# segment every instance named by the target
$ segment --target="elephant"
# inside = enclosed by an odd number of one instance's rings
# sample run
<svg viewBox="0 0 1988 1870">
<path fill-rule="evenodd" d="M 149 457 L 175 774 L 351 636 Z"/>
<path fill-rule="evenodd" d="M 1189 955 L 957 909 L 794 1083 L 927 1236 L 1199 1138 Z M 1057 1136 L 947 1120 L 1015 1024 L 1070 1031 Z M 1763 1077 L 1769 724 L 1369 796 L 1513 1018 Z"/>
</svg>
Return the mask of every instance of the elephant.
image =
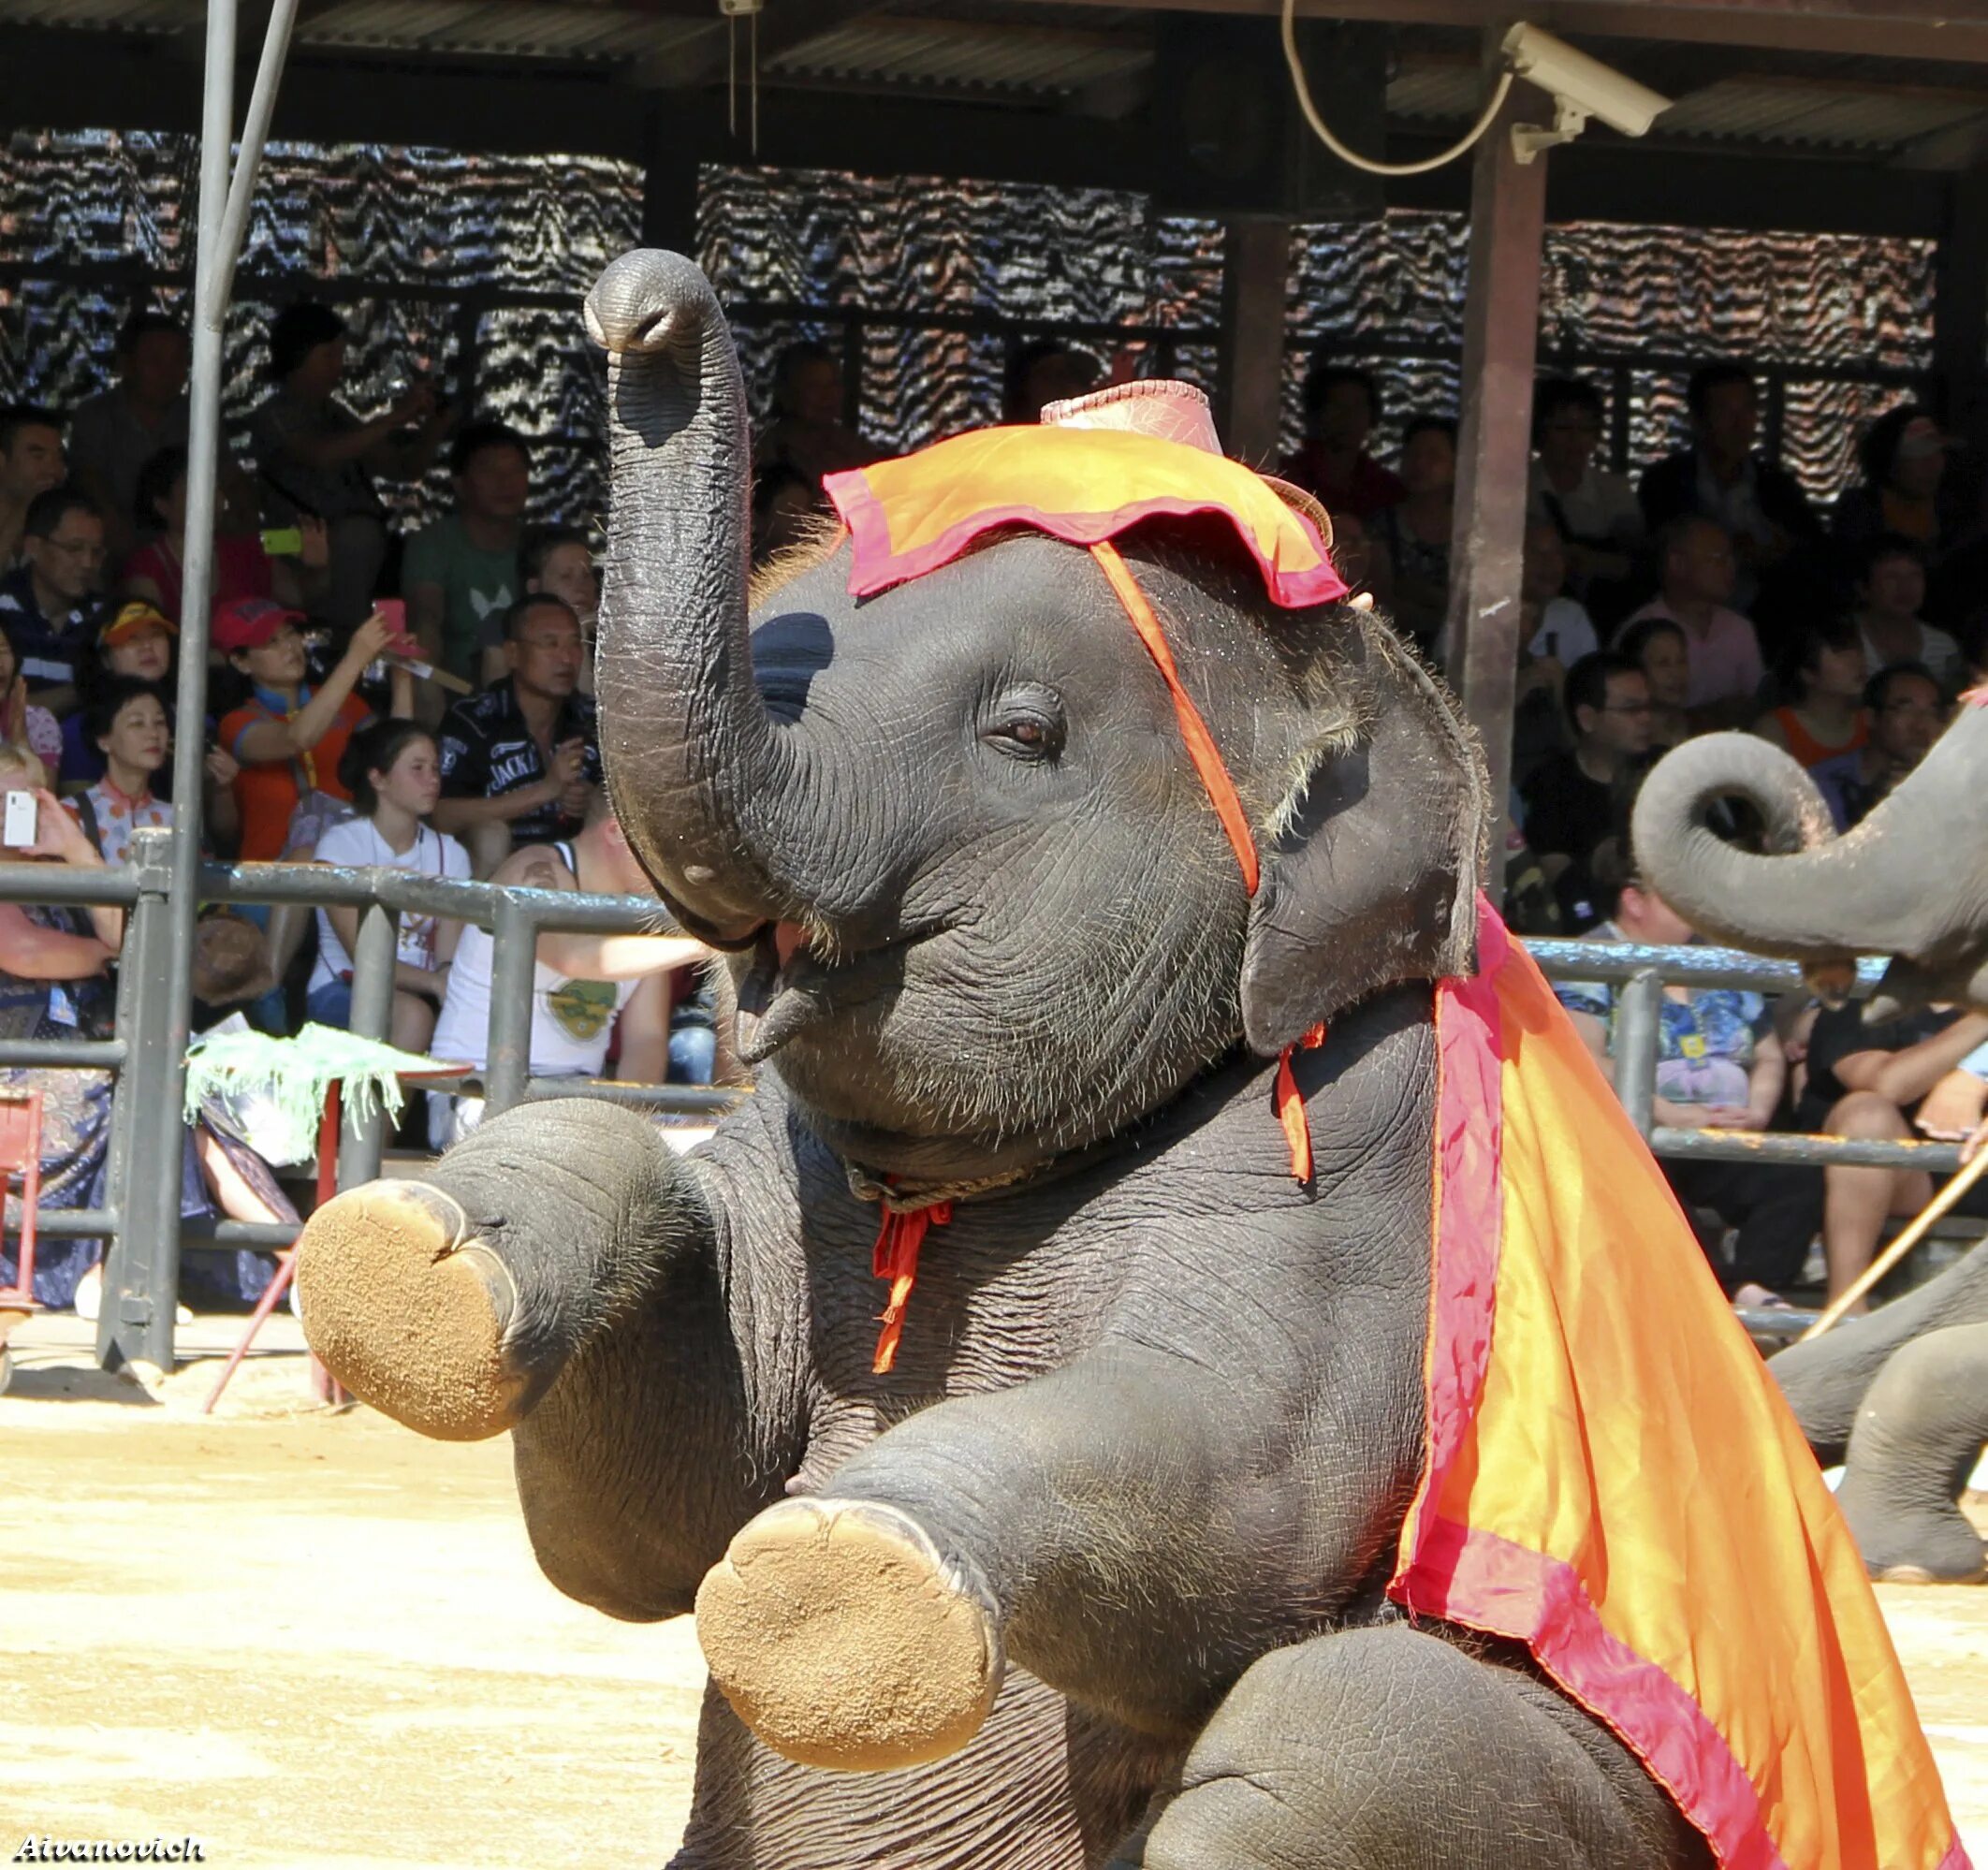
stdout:
<svg viewBox="0 0 1988 1870">
<path fill-rule="evenodd" d="M 1027 525 L 1005 526 L 901 586 L 853 598 L 852 537 L 835 532 L 749 580 L 747 416 L 736 351 L 709 283 L 680 256 L 638 251 L 613 263 L 587 300 L 588 329 L 609 351 L 614 491 L 600 648 L 603 750 L 617 814 L 671 918 L 725 954 L 754 1089 L 694 1153 L 676 1155 L 635 1111 L 577 1097 L 492 1118 L 418 1179 L 347 1191 L 312 1217 L 297 1258 L 300 1311 L 312 1348 L 358 1395 L 430 1436 L 511 1435 L 519 1498 L 538 1562 L 555 1586 L 617 1618 L 695 1616 L 711 1673 L 680 1869 L 1490 1870 L 1521 1840 L 1531 1870 L 1709 1865 L 1708 1840 L 1626 1744 L 1513 1640 L 1402 1611 L 1387 1585 L 1424 1464 L 1440 984 L 1473 972 L 1489 799 L 1481 759 L 1448 694 L 1372 610 L 1337 597 L 1277 610 L 1230 524 L 1177 508 L 1115 539 L 1116 560 Z M 1114 562 L 1164 618 L 1173 676 L 1132 628 Z M 1229 814 L 1181 749 L 1196 730 L 1218 750 L 1235 791 Z"/>
<path fill-rule="evenodd" d="M 1922 764 L 1855 828 L 1836 838 L 1820 795 L 1798 763 L 1757 737 L 1723 733 L 1683 743 L 1653 769 L 1637 798 L 1630 833 L 1639 869 L 1655 889 L 1703 935 L 1840 976 L 1861 953 L 1890 957 L 1870 1008 L 1873 1018 L 1940 1001 L 1988 1007 L 1988 867 L 1965 859 L 1988 768 L 1988 711 L 1969 699 Z M 1873 1575 L 1896 1582 L 1988 1581 L 1988 1550 L 1960 1503 L 1988 1440 L 1988 1242 L 1908 1295 L 1777 1353 L 1768 1363 L 1820 1461 L 1846 1466 L 1837 1497 Z M 1704 821 L 1716 801 L 1744 796 L 1767 825 L 1768 855 L 1742 851 L 1719 840 Z"/>
</svg>

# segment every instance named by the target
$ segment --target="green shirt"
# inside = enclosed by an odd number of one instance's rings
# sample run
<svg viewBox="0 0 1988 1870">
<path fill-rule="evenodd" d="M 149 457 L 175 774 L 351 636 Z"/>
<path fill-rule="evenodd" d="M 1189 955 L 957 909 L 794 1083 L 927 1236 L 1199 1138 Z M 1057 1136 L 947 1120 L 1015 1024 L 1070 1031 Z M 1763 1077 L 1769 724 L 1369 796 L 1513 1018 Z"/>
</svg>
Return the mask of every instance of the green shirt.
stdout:
<svg viewBox="0 0 1988 1870">
<path fill-rule="evenodd" d="M 460 516 L 451 515 L 414 535 L 406 546 L 402 586 L 411 595 L 417 584 L 438 584 L 444 592 L 442 666 L 473 680 L 479 675 L 475 664 L 478 641 L 485 634 L 486 619 L 496 623 L 522 590 L 516 548 L 493 551 L 479 548 L 469 539 Z"/>
</svg>

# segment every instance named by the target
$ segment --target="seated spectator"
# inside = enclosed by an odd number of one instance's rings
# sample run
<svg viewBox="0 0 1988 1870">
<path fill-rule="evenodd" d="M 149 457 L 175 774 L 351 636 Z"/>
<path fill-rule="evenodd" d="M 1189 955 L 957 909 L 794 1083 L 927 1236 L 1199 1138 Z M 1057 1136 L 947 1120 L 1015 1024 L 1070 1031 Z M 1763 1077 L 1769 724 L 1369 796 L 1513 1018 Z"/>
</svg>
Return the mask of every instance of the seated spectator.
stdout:
<svg viewBox="0 0 1988 1870">
<path fill-rule="evenodd" d="M 1726 601 L 1750 615 L 1768 585 L 1799 550 L 1820 543 L 1822 531 L 1805 492 L 1793 476 L 1754 452 L 1759 422 L 1758 392 L 1750 372 L 1743 365 L 1729 362 L 1705 365 L 1692 374 L 1687 392 L 1693 444 L 1647 470 L 1637 490 L 1650 533 L 1662 533 L 1687 516 L 1703 517 L 1723 528 L 1735 551 L 1735 583 Z"/>
<path fill-rule="evenodd" d="M 1988 1037 L 1988 1014 L 1929 1011 L 1881 1025 L 1866 1024 L 1859 1002 L 1820 1009 L 1806 1039 L 1807 1081 L 1794 1114 L 1798 1130 L 1857 1139 L 1908 1140 L 1932 1094 Z M 1917 1215 L 1932 1198 L 1932 1177 L 1922 1170 L 1831 1165 L 1825 1169 L 1824 1242 L 1831 1300 L 1843 1293 L 1871 1262 L 1887 1217 Z M 1961 1203 L 1962 1211 L 1988 1216 L 1988 1188 L 1981 1188 Z"/>
<path fill-rule="evenodd" d="M 305 301 L 286 306 L 270 324 L 268 374 L 277 387 L 254 414 L 250 435 L 259 477 L 291 523 L 315 518 L 327 527 L 329 567 L 322 614 L 337 632 L 349 632 L 369 616 L 387 550 L 386 512 L 373 483 L 373 475 L 416 480 L 431 466 L 455 416 L 427 382 L 417 382 L 399 395 L 384 415 L 363 421 L 337 398 L 345 365 L 345 321 L 327 305 Z"/>
<path fill-rule="evenodd" d="M 103 756 L 93 741 L 86 719 L 90 706 L 114 679 L 130 679 L 153 686 L 162 695 L 172 692 L 176 628 L 158 608 L 145 601 L 127 601 L 103 621 L 91 647 L 77 662 L 77 684 L 80 707 L 59 724 L 59 773 L 64 788 L 85 785 L 104 776 Z M 169 769 L 160 796 L 169 797 Z"/>
<path fill-rule="evenodd" d="M 1786 1078 L 1786 1057 L 1761 996 L 1742 990 L 1669 986 L 1661 999 L 1654 1121 L 1668 1128 L 1765 1132 L 1779 1107 Z M 1730 1266 L 1713 1265 L 1735 1306 L 1782 1305 L 1781 1289 L 1798 1280 L 1822 1218 L 1822 1178 L 1812 1169 L 1780 1164 L 1659 1159 L 1659 1164 L 1684 1207 L 1709 1209 L 1738 1234 Z M 1598 879 L 1605 898 L 1613 896 L 1612 917 L 1587 938 L 1600 942 L 1677 945 L 1696 941 L 1696 933 L 1659 898 L 1633 879 L 1617 883 Z M 1612 1077 L 1618 1046 L 1617 989 L 1610 985 L 1564 983 L 1556 991 L 1604 1074 Z"/>
<path fill-rule="evenodd" d="M 1407 497 L 1381 511 L 1374 530 L 1386 547 L 1393 572 L 1393 621 L 1425 650 L 1432 646 L 1447 620 L 1456 458 L 1456 423 L 1437 416 L 1411 417 L 1405 430 L 1399 467 Z"/>
<path fill-rule="evenodd" d="M 753 453 L 755 472 L 778 463 L 790 467 L 818 491 L 825 475 L 869 464 L 879 453 L 867 440 L 843 425 L 843 375 L 833 353 L 822 343 L 805 342 L 791 345 L 781 354 L 776 368 L 771 421 L 760 434 Z"/>
<path fill-rule="evenodd" d="M 1661 584 L 1659 596 L 1633 614 L 1630 625 L 1659 618 L 1677 625 L 1686 646 L 1688 672 L 1685 699 L 1695 727 L 1747 726 L 1757 713 L 1757 695 L 1765 673 L 1759 642 L 1750 621 L 1732 607 L 1736 564 L 1731 537 L 1717 521 L 1688 516 L 1671 523 L 1659 540 Z"/>
<path fill-rule="evenodd" d="M 182 620 L 188 458 L 183 448 L 168 448 L 149 459 L 139 472 L 134 510 L 147 541 L 125 559 L 119 581 L 124 596 L 146 602 L 177 626 Z M 261 598 L 298 610 L 322 599 L 328 588 L 329 541 L 323 521 L 308 516 L 299 520 L 300 548 L 296 556 L 269 554 L 260 533 L 217 529 L 213 536 L 211 603 L 217 605 L 243 598 Z"/>
<path fill-rule="evenodd" d="M 1790 752 L 1803 767 L 1811 768 L 1826 761 L 1858 752 L 1868 739 L 1869 724 L 1863 702 L 1866 679 L 1864 646 L 1855 626 L 1843 619 L 1812 623 L 1797 640 L 1795 650 L 1778 673 L 1778 686 L 1792 699 L 1761 717 L 1752 731 Z"/>
<path fill-rule="evenodd" d="M 1627 626 L 1617 639 L 1616 651 L 1642 668 L 1649 687 L 1651 706 L 1651 752 L 1665 752 L 1689 738 L 1691 731 L 1686 705 L 1689 685 L 1688 650 L 1682 627 L 1666 618 L 1651 617 Z"/>
<path fill-rule="evenodd" d="M 1097 387 L 1102 372 L 1098 360 L 1088 353 L 1059 339 L 1041 339 L 1020 346 L 1010 358 L 1004 374 L 1002 422 L 1009 425 L 1036 425 L 1046 404 L 1084 396 Z"/>
<path fill-rule="evenodd" d="M 1401 477 L 1381 465 L 1368 451 L 1368 442 L 1382 414 L 1379 386 L 1369 372 L 1334 361 L 1323 351 L 1315 357 L 1303 385 L 1305 439 L 1297 453 L 1282 465 L 1282 476 L 1319 498 L 1337 525 L 1342 515 L 1355 519 L 1372 534 L 1381 515 L 1407 498 L 1408 489 Z"/>
<path fill-rule="evenodd" d="M 451 706 L 439 730 L 443 796 L 434 811 L 435 825 L 467 843 L 477 876 L 490 875 L 518 847 L 545 843 L 577 832 L 602 781 L 593 703 L 577 692 L 584 656 L 577 621 L 568 605 L 548 594 L 521 599 L 505 615 L 507 679 Z"/>
<path fill-rule="evenodd" d="M 592 695 L 601 587 L 588 534 L 578 530 L 554 527 L 528 534 L 520 558 L 524 595 L 548 594 L 565 603 L 574 612 L 580 628 L 584 659 L 577 693 Z M 504 631 L 508 610 L 491 617 L 486 624 L 480 658 L 480 685 L 486 687 L 506 680 L 510 671 Z"/>
<path fill-rule="evenodd" d="M 0 903 L 0 1037 L 12 1040 L 101 1038 L 110 1034 L 112 999 L 109 972 L 122 942 L 123 913 L 115 908 L 79 909 Z M 113 1074 L 107 1070 L 0 1066 L 0 1086 L 14 1091 L 39 1089 L 44 1097 L 38 1206 L 44 1214 L 90 1206 L 100 1182 L 110 1138 Z M 102 870 L 105 862 L 47 788 L 39 762 L 20 749 L 0 746 L 0 791 L 31 791 L 37 803 L 37 840 L 29 848 L 0 847 L 0 862 L 49 861 L 71 869 Z M 67 1307 L 99 1250 L 96 1241 L 43 1238 L 37 1249 L 33 1293 L 43 1306 Z M 21 1224 L 21 1178 L 18 1171 L 7 1178 L 6 1224 L 10 1234 Z M 0 1242 L 0 1282 L 12 1283 L 17 1266 L 10 1246 Z"/>
<path fill-rule="evenodd" d="M 66 488 L 38 495 L 28 510 L 23 544 L 24 562 L 0 582 L 0 625 L 12 638 L 32 701 L 58 718 L 76 708 L 76 670 L 102 608 L 100 591 L 106 556 L 102 516 L 87 496 Z"/>
<path fill-rule="evenodd" d="M 663 1082 L 668 1066 L 669 973 L 709 957 L 707 948 L 679 937 L 546 933 L 537 940 L 529 1045 L 529 1068 L 534 1076 L 599 1077 L 619 1021 L 621 1038 L 619 1076 L 628 1082 Z M 650 896 L 653 892 L 603 796 L 596 793 L 585 826 L 573 840 L 521 847 L 504 861 L 492 881 L 540 889 Z M 493 950 L 490 934 L 471 924 L 461 931 L 430 1053 L 438 1059 L 467 1062 L 479 1074 L 487 1066 Z M 482 1099 L 431 1092 L 431 1145 L 443 1150 L 476 1127 L 482 1116 Z"/>
<path fill-rule="evenodd" d="M 1590 873 L 1603 846 L 1616 841 L 1628 800 L 1649 752 L 1650 702 L 1647 680 L 1634 662 L 1606 651 L 1580 658 L 1567 677 L 1562 699 L 1574 739 L 1572 749 L 1557 752 L 1541 765 L 1523 788 L 1525 838 L 1555 887 L 1563 911 L 1596 900 Z M 1597 918 L 1595 910 L 1569 918 L 1583 928 Z"/>
<path fill-rule="evenodd" d="M 188 441 L 190 341 L 179 322 L 162 312 L 141 309 L 131 314 L 119 330 L 114 356 L 118 380 L 111 387 L 80 402 L 71 412 L 68 433 L 68 460 L 72 482 L 95 500 L 106 516 L 107 541 L 113 562 L 123 562 L 153 522 L 138 500 L 139 475 L 146 463 L 163 449 L 176 449 L 183 459 Z"/>
<path fill-rule="evenodd" d="M 1923 665 L 1950 695 L 1958 692 L 1967 673 L 1957 643 L 1951 636 L 1922 621 L 1919 614 L 1926 592 L 1926 561 L 1922 548 L 1900 534 L 1880 534 L 1869 540 L 1860 552 L 1856 575 L 1857 626 L 1862 637 L 1866 677 L 1903 662 Z"/>
<path fill-rule="evenodd" d="M 168 715 L 161 695 L 153 686 L 128 677 L 115 678 L 98 692 L 84 713 L 89 737 L 105 763 L 104 776 L 64 804 L 110 868 L 122 867 L 128 858 L 133 832 L 139 828 L 169 827 L 173 817 L 171 804 L 153 796 L 153 782 L 168 762 L 171 741 Z"/>
<path fill-rule="evenodd" d="M 1841 831 L 1860 822 L 1928 752 L 1946 726 L 1950 711 L 1930 671 L 1915 664 L 1899 664 L 1879 672 L 1866 686 L 1864 698 L 1869 736 L 1862 748 L 1819 763 L 1809 770 Z"/>
<path fill-rule="evenodd" d="M 1898 405 L 1870 425 L 1859 446 L 1863 481 L 1841 494 L 1832 514 L 1832 530 L 1838 542 L 1860 559 L 1874 541 L 1886 535 L 1908 541 L 1923 555 L 1922 565 L 1951 543 L 1956 529 L 1950 502 L 1943 500 L 1948 445 L 1931 413 L 1919 404 Z"/>
<path fill-rule="evenodd" d="M 62 486 L 66 473 L 61 418 L 51 411 L 32 405 L 17 404 L 0 408 L 0 576 L 14 569 L 21 553 L 28 507 L 38 496 Z"/>
<path fill-rule="evenodd" d="M 1537 387 L 1533 409 L 1533 456 L 1528 483 L 1528 519 L 1554 526 L 1565 547 L 1571 591 L 1587 605 L 1600 606 L 1608 621 L 1618 621 L 1628 608 L 1627 592 L 1644 532 L 1642 510 L 1629 478 L 1600 468 L 1595 459 L 1604 433 L 1604 404 L 1599 389 L 1583 380 L 1551 377 Z"/>
<path fill-rule="evenodd" d="M 1564 593 L 1567 573 L 1566 548 L 1558 530 L 1549 521 L 1532 520 L 1527 526 L 1522 571 L 1520 638 L 1522 648 L 1514 696 L 1513 776 L 1522 785 L 1542 760 L 1569 744 L 1562 696 L 1568 668 L 1600 648 L 1594 626 L 1584 606 Z M 1445 631 L 1439 638 L 1438 658 L 1446 660 Z"/>
<path fill-rule="evenodd" d="M 496 628 L 520 592 L 519 550 L 530 488 L 530 454 L 524 437 L 502 422 L 483 421 L 465 426 L 452 444 L 449 461 L 457 508 L 413 536 L 407 544 L 402 578 L 410 628 L 435 665 L 465 678 L 474 677 L 483 647 L 497 640 Z"/>
<path fill-rule="evenodd" d="M 822 522 L 826 510 L 817 488 L 794 469 L 776 462 L 754 475 L 752 496 L 752 552 L 754 568 L 767 564 L 781 553 L 806 540 Z"/>
<path fill-rule="evenodd" d="M 375 721 L 352 737 L 342 761 L 342 777 L 354 800 L 357 815 L 327 830 L 317 841 L 315 862 L 346 867 L 379 866 L 433 877 L 469 878 L 470 857 L 460 843 L 425 823 L 440 794 L 439 758 L 433 738 L 415 721 Z M 417 1054 L 427 1050 L 463 925 L 457 919 L 404 913 L 399 918 L 397 964 L 390 1038 L 396 1048 Z M 350 1026 L 352 968 L 359 912 L 350 907 L 333 906 L 317 911 L 318 953 L 306 1006 L 311 1020 L 343 1029 Z"/>
<path fill-rule="evenodd" d="M 244 862 L 274 861 L 287 855 L 308 858 L 328 825 L 349 814 L 349 796 L 339 777 L 340 762 L 350 736 L 371 718 L 371 708 L 354 692 L 370 664 L 382 655 L 395 630 L 376 613 L 361 625 L 322 685 L 311 687 L 299 614 L 261 600 L 248 599 L 219 606 L 213 619 L 212 646 L 251 686 L 248 700 L 224 716 L 219 725 L 220 746 L 240 767 L 233 785 L 241 818 L 240 857 Z M 391 715 L 398 720 L 412 715 L 412 681 L 404 667 L 393 668 Z"/>
<path fill-rule="evenodd" d="M 0 742 L 33 752 L 49 773 L 53 771 L 61 757 L 66 723 L 59 723 L 47 709 L 29 703 L 27 683 L 11 634 L 5 627 L 5 618 L 0 616 Z"/>
</svg>

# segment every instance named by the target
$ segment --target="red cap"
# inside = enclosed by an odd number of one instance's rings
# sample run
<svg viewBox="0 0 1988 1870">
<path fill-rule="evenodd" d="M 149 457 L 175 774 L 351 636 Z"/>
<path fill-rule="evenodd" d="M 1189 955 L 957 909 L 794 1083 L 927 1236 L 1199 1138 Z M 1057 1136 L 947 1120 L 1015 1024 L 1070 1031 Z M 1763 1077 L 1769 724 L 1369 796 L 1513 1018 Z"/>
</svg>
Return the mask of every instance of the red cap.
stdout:
<svg viewBox="0 0 1988 1870">
<path fill-rule="evenodd" d="M 227 654 L 251 650 L 267 644 L 285 624 L 300 625 L 306 621 L 303 612 L 285 608 L 266 598 L 251 597 L 230 600 L 216 606 L 212 613 L 211 642 L 213 648 Z"/>
</svg>

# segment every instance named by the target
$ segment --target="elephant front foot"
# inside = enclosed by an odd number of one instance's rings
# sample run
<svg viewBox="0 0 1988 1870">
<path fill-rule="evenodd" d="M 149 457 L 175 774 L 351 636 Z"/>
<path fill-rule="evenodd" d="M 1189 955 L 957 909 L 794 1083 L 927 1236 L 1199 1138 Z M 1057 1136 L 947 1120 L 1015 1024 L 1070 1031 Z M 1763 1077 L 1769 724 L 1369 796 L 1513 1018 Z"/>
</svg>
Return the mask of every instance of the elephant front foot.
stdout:
<svg viewBox="0 0 1988 1870">
<path fill-rule="evenodd" d="M 504 1345 L 519 1298 L 512 1274 L 472 1227 L 460 1202 L 429 1182 L 375 1182 L 339 1196 L 314 1213 L 299 1241 L 296 1276 L 299 1306 L 312 1351 L 340 1382 L 363 1400 L 419 1433 L 451 1441 L 488 1438 L 514 1425 L 523 1413 L 530 1374 L 511 1364 Z"/>
<path fill-rule="evenodd" d="M 943 1758 L 965 1746 L 985 1722 L 1003 1676 L 1003 1650 L 992 1595 L 972 1569 L 945 1558 L 917 1523 L 890 1506 L 802 1497 L 768 1508 L 742 1529 L 699 1588 L 695 1608 L 699 1638 L 714 1680 L 743 1721 L 769 1748 L 802 1764 L 854 1771 L 886 1770 Z"/>
</svg>

